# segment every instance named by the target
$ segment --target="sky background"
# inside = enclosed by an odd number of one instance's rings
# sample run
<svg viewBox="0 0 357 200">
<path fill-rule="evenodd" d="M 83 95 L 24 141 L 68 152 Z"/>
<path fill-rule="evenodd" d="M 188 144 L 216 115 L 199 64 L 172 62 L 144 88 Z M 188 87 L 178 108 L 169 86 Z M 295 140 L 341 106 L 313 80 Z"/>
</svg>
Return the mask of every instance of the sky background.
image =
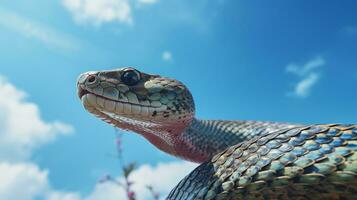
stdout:
<svg viewBox="0 0 357 200">
<path fill-rule="evenodd" d="M 202 0 L 48 0 L 1 0 L 0 8 L 0 200 L 112 200 L 124 199 L 124 192 L 111 184 L 100 184 L 96 182 L 106 173 L 121 179 L 118 161 L 110 155 L 115 154 L 115 139 L 114 128 L 87 113 L 76 95 L 76 80 L 79 74 L 86 71 L 111 69 L 126 66 L 133 66 L 144 72 L 159 74 L 180 80 L 189 87 L 195 99 L 198 118 L 213 119 L 244 119 L 307 123 L 357 123 L 356 91 L 357 75 L 357 1 L 347 0 L 342 2 L 317 0 L 312 1 Z M 145 184 L 152 184 L 161 194 L 165 194 L 186 174 L 197 165 L 182 161 L 160 152 L 138 135 L 125 132 L 123 142 L 126 162 L 136 161 L 139 165 L 132 178 L 137 182 L 135 188 L 139 193 L 139 200 L 149 200 L 150 196 L 144 188 Z"/>
</svg>

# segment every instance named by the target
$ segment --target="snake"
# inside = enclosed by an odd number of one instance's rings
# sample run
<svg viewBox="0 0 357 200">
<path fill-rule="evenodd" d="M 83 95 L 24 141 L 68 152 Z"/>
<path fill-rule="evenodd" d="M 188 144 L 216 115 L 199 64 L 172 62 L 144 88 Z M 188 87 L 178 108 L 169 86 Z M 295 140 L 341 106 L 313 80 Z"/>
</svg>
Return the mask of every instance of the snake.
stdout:
<svg viewBox="0 0 357 200">
<path fill-rule="evenodd" d="M 160 150 L 181 159 L 201 164 L 179 182 L 165 199 L 172 200 L 194 200 L 199 199 L 206 200 L 277 199 L 357 199 L 357 124 L 314 124 L 310 125 L 289 123 L 246 120 L 208 120 L 200 119 L 195 116 L 195 105 L 193 97 L 187 86 L 177 80 L 153 74 L 144 73 L 132 67 L 125 67 L 117 69 L 85 72 L 80 75 L 77 82 L 77 93 L 85 110 L 102 120 L 118 128 L 137 133 L 146 139 Z"/>
</svg>

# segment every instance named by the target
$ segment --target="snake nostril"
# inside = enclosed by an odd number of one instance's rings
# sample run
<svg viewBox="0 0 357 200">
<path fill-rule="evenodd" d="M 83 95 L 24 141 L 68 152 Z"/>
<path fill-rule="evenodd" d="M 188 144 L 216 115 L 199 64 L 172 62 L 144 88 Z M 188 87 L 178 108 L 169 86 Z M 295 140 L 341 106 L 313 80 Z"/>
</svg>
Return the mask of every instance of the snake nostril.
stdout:
<svg viewBox="0 0 357 200">
<path fill-rule="evenodd" d="M 94 76 L 89 76 L 87 80 L 88 83 L 92 83 L 96 82 L 96 77 Z"/>
</svg>

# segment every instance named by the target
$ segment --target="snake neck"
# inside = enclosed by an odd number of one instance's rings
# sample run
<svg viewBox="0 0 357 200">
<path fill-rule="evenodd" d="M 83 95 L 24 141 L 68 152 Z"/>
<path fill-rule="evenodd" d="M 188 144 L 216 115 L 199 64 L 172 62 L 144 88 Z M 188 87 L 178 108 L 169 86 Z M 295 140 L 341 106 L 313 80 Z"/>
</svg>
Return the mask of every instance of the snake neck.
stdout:
<svg viewBox="0 0 357 200">
<path fill-rule="evenodd" d="M 250 121 L 239 121 L 217 120 L 201 120 L 194 118 L 190 123 L 183 126 L 179 124 L 162 127 L 156 127 L 155 129 L 143 131 L 135 131 L 143 133 L 141 134 L 158 148 L 172 155 L 191 161 L 201 163 L 207 161 L 216 154 L 231 146 L 250 139 L 255 136 L 261 134 L 274 130 L 294 126 L 287 124 L 266 122 Z"/>
<path fill-rule="evenodd" d="M 194 119 L 190 125 L 182 134 L 180 138 L 181 143 L 175 147 L 177 153 L 179 151 L 179 156 L 185 159 L 201 163 L 206 161 L 218 153 L 233 145 L 234 145 L 251 138 L 263 131 L 264 130 L 257 130 L 260 122 L 244 121 L 213 120 L 204 120 Z M 256 126 L 251 126 L 254 124 Z"/>
</svg>

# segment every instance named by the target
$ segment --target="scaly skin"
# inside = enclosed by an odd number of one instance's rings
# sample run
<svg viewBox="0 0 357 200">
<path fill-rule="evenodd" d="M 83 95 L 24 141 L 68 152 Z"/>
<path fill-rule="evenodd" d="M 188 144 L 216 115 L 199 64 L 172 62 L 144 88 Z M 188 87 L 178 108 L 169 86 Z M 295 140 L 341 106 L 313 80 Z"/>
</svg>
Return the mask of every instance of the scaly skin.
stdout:
<svg viewBox="0 0 357 200">
<path fill-rule="evenodd" d="M 235 200 L 244 199 L 322 199 L 357 199 L 357 125 L 315 125 L 313 126 L 297 127 L 260 135 L 240 144 L 233 146 L 218 154 L 209 161 L 202 164 L 180 182 L 170 194 L 168 200 L 215 199 Z"/>
<path fill-rule="evenodd" d="M 356 150 L 357 126 L 318 125 L 305 127 L 294 124 L 248 121 L 200 120 L 194 117 L 195 108 L 191 93 L 183 84 L 176 80 L 143 73 L 131 68 L 123 68 L 115 70 L 95 72 L 88 72 L 81 75 L 77 83 L 78 93 L 84 106 L 90 113 L 119 128 L 136 132 L 143 136 L 162 151 L 187 160 L 203 163 L 182 181 L 170 194 L 168 198 L 173 200 L 196 199 L 289 199 L 327 199 L 352 199 L 356 190 L 357 157 Z"/>
</svg>

